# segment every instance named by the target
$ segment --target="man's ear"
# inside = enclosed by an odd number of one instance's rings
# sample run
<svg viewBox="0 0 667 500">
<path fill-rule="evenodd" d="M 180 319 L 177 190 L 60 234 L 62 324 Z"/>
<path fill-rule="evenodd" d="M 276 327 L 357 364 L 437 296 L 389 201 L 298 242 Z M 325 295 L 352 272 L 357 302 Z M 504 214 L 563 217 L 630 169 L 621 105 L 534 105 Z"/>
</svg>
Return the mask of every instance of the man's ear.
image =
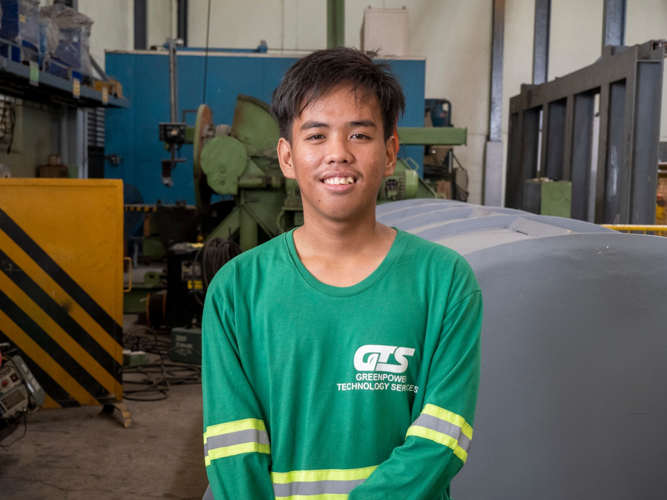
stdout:
<svg viewBox="0 0 667 500">
<path fill-rule="evenodd" d="M 384 175 L 386 177 L 393 175 L 396 167 L 399 144 L 397 132 L 395 131 L 393 135 L 386 141 L 386 161 Z"/>
<path fill-rule="evenodd" d="M 281 137 L 278 144 L 277 148 L 277 152 L 280 165 L 282 172 L 285 177 L 291 179 L 295 179 L 295 174 L 292 159 L 291 145 L 289 141 Z"/>
</svg>

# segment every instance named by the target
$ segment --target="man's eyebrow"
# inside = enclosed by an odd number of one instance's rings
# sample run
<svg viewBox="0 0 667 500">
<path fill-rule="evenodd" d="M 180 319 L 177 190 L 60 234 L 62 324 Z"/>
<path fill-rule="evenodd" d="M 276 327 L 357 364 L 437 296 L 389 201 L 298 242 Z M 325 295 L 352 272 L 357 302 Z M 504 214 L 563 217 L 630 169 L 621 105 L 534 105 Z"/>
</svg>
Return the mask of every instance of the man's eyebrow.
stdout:
<svg viewBox="0 0 667 500">
<path fill-rule="evenodd" d="M 308 121 L 304 123 L 303 123 L 299 130 L 304 130 L 312 128 L 328 128 L 328 126 L 326 123 L 314 121 Z"/>
<path fill-rule="evenodd" d="M 354 126 L 367 127 L 377 128 L 376 124 L 371 120 L 362 120 L 358 121 L 353 121 L 349 123 Z"/>
</svg>

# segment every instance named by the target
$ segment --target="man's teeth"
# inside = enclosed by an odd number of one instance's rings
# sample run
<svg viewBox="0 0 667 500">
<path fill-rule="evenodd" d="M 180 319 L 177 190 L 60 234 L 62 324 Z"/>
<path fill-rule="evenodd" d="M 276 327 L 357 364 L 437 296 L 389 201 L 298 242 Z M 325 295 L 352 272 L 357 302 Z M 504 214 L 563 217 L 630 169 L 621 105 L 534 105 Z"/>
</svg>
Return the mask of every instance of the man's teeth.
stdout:
<svg viewBox="0 0 667 500">
<path fill-rule="evenodd" d="M 354 178 L 350 177 L 335 177 L 331 178 L 324 179 L 324 183 L 332 185 L 337 185 L 352 184 L 355 182 Z"/>
</svg>

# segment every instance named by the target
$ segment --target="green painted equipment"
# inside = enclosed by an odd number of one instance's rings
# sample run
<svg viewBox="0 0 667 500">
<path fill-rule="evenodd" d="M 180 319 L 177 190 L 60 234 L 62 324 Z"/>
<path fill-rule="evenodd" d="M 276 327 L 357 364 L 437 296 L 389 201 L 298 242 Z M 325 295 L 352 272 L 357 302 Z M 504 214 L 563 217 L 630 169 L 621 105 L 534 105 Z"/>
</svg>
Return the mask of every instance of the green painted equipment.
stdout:
<svg viewBox="0 0 667 500">
<path fill-rule="evenodd" d="M 296 181 L 284 177 L 280 169 L 276 149 L 280 137 L 278 125 L 271 117 L 267 103 L 239 94 L 231 127 L 223 125 L 215 127 L 210 107 L 202 104 L 198 110 L 195 128 L 186 134 L 192 141 L 194 148 L 194 179 L 197 208 L 200 213 L 207 214 L 211 206 L 211 195 L 216 194 L 234 196 L 235 208 L 208 236 L 236 240 L 244 252 L 286 231 L 303 224 L 303 210 L 300 193 Z M 437 198 L 436 193 L 420 179 L 416 171 L 405 160 L 399 160 L 395 172 L 392 176 L 384 178 L 378 194 L 378 204 L 407 198 Z M 416 131 L 407 131 L 413 141 L 418 140 L 415 135 Z M 399 128 L 399 137 L 404 132 Z"/>
<path fill-rule="evenodd" d="M 524 209 L 535 214 L 571 218 L 571 207 L 572 185 L 570 181 L 555 181 L 548 179 L 540 178 L 538 179 L 529 179 L 525 181 L 524 198 Z"/>
</svg>

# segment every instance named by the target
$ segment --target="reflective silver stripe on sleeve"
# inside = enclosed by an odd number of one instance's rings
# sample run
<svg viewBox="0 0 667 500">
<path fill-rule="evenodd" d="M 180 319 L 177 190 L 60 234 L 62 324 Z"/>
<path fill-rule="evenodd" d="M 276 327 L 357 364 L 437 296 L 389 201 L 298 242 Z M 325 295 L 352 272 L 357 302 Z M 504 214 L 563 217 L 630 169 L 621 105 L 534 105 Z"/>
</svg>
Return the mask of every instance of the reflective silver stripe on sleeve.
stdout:
<svg viewBox="0 0 667 500">
<path fill-rule="evenodd" d="M 470 447 L 471 441 L 462 431 L 460 427 L 439 418 L 426 414 L 421 414 L 412 425 L 427 428 L 447 435 L 457 440 L 459 447 L 468 452 Z"/>
<path fill-rule="evenodd" d="M 273 484 L 274 492 L 276 498 L 287 497 L 298 495 L 311 495 L 334 494 L 348 494 L 357 486 L 363 483 L 367 479 L 361 479 L 357 480 L 352 480 L 342 481 L 330 480 L 306 482 L 294 482 L 283 484 Z"/>
<path fill-rule="evenodd" d="M 254 429 L 249 429 L 221 435 L 209 437 L 204 445 L 205 455 L 208 455 L 209 451 L 214 449 L 251 442 L 256 442 L 260 444 L 269 444 L 269 440 L 267 432 Z"/>
</svg>

